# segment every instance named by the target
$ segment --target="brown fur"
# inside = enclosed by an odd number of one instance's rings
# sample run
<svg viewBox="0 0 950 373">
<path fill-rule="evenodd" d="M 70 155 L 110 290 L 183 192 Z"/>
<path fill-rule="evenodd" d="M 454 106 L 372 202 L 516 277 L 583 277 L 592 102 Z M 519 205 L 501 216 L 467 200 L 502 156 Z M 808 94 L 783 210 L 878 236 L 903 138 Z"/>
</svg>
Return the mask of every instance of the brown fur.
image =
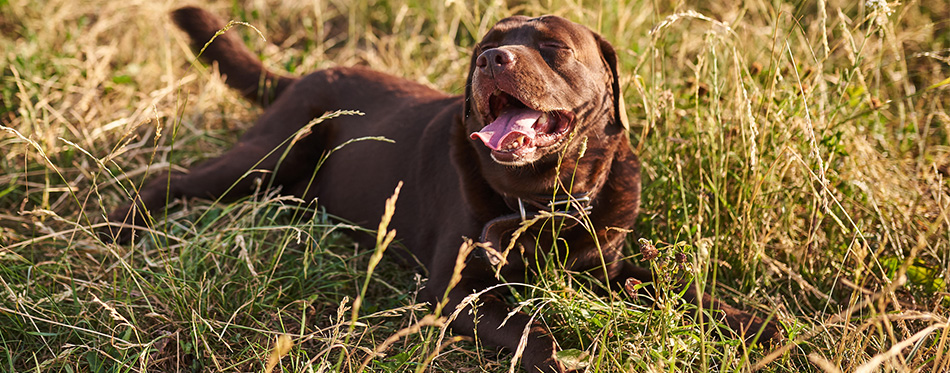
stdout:
<svg viewBox="0 0 950 373">
<path fill-rule="evenodd" d="M 228 196 L 234 198 L 253 193 L 253 177 L 240 178 L 250 169 L 274 170 L 282 152 L 280 144 L 312 119 L 330 110 L 361 110 L 366 116 L 343 116 L 321 124 L 293 146 L 270 181 L 307 200 L 317 196 L 328 212 L 370 228 L 379 222 L 385 200 L 401 180 L 404 184 L 391 224 L 408 253 L 428 271 L 429 279 L 423 297 L 434 305 L 444 297 L 464 238 L 480 239 L 491 247 L 468 258 L 460 283 L 449 291 L 446 313 L 452 312 L 465 296 L 498 284 L 491 261 L 503 263 L 500 272 L 505 281 L 522 282 L 540 255 L 535 248 L 554 251 L 570 271 L 587 271 L 619 290 L 629 277 L 652 282 L 652 273 L 621 259 L 625 233 L 633 227 L 640 200 L 640 164 L 629 147 L 615 54 L 610 44 L 588 29 L 561 18 L 548 16 L 539 18 L 510 17 L 495 24 L 474 51 L 465 96 L 451 96 L 416 83 L 363 68 L 331 68 L 296 79 L 267 72 L 239 40 L 228 34 L 220 35 L 201 55 L 207 61 L 217 63 L 230 86 L 269 108 L 228 153 L 192 168 L 188 174 L 175 173 L 158 176 L 144 187 L 135 202 L 111 212 L 110 221 L 142 225 L 144 212 L 162 211 L 169 198 L 192 197 L 219 198 L 234 184 Z M 542 325 L 520 312 L 508 318 L 509 307 L 498 290 L 481 295 L 478 322 L 465 310 L 451 323 L 456 332 L 478 336 L 483 342 L 515 350 L 527 323 L 532 322 L 522 363 L 529 372 L 565 371 L 554 358 L 555 342 Z M 485 129 L 492 117 L 512 106 L 515 98 L 533 111 L 557 113 L 555 126 L 528 142 L 501 141 L 510 149 L 494 151 L 469 134 Z M 529 216 L 537 216 L 553 197 L 591 198 L 590 204 L 577 202 L 562 211 L 577 217 L 585 207 L 595 237 L 570 218 L 554 219 L 565 224 L 558 237 L 569 244 L 556 243 L 536 224 L 517 240 L 524 253 L 499 256 L 522 221 L 517 204 L 526 205 Z M 726 322 L 735 330 L 763 331 L 764 339 L 780 336 L 776 326 L 689 289 L 685 297 L 722 311 Z M 190 36 L 198 50 L 224 25 L 216 17 L 196 7 L 176 10 L 172 19 Z M 332 155 L 309 184 L 320 154 L 352 138 L 383 135 L 396 143 L 369 141 L 353 143 Z M 118 242 L 129 240 L 132 232 L 123 230 L 116 233 Z"/>
</svg>

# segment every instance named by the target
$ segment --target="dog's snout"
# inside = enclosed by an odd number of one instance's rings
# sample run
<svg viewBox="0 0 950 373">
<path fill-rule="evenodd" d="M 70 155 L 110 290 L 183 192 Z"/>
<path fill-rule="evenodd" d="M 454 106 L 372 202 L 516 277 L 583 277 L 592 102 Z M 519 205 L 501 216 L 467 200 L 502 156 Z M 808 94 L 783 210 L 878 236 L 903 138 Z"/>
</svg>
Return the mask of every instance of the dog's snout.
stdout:
<svg viewBox="0 0 950 373">
<path fill-rule="evenodd" d="M 476 59 L 476 66 L 481 69 L 486 70 L 484 69 L 502 70 L 507 68 L 514 64 L 516 59 L 513 53 L 504 49 L 494 48 L 484 52 Z"/>
</svg>

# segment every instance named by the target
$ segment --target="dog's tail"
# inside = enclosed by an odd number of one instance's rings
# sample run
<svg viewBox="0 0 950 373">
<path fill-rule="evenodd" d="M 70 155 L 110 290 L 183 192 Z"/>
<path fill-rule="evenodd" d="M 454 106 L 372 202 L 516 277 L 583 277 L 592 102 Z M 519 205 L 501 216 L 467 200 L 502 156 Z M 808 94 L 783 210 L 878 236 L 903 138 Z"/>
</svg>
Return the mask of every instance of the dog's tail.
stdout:
<svg viewBox="0 0 950 373">
<path fill-rule="evenodd" d="M 278 97 L 280 93 L 294 82 L 296 78 L 276 74 L 265 69 L 261 63 L 234 33 L 224 33 L 215 37 L 215 34 L 226 27 L 223 21 L 211 13 L 200 8 L 188 6 L 173 11 L 171 15 L 173 20 L 191 39 L 193 48 L 206 63 L 217 63 L 220 72 L 226 76 L 226 83 L 232 88 L 238 91 L 247 99 L 266 107 Z M 213 42 L 204 47 L 213 38 Z"/>
</svg>

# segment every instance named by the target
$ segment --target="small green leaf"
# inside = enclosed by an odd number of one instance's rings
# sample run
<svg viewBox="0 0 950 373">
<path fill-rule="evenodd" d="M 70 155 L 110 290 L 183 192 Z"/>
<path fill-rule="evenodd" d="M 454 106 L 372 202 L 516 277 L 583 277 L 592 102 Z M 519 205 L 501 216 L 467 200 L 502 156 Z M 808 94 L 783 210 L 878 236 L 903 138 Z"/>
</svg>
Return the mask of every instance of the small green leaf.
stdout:
<svg viewBox="0 0 950 373">
<path fill-rule="evenodd" d="M 558 351 L 555 355 L 555 359 L 563 364 L 569 370 L 576 370 L 586 368 L 589 364 L 589 352 L 574 349 Z"/>
<path fill-rule="evenodd" d="M 118 84 L 131 84 L 133 81 L 132 77 L 128 75 L 119 75 L 112 78 L 112 82 Z"/>
</svg>

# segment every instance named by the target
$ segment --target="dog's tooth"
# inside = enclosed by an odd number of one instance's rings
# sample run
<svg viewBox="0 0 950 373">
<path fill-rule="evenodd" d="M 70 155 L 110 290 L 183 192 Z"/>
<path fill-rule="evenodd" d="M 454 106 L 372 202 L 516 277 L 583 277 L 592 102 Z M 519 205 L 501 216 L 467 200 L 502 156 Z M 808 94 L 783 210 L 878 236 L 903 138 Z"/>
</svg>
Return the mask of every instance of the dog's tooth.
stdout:
<svg viewBox="0 0 950 373">
<path fill-rule="evenodd" d="M 522 144 L 526 141 L 526 137 L 524 135 L 520 135 L 506 146 L 506 150 L 511 150 L 516 149 L 522 146 Z"/>
</svg>

